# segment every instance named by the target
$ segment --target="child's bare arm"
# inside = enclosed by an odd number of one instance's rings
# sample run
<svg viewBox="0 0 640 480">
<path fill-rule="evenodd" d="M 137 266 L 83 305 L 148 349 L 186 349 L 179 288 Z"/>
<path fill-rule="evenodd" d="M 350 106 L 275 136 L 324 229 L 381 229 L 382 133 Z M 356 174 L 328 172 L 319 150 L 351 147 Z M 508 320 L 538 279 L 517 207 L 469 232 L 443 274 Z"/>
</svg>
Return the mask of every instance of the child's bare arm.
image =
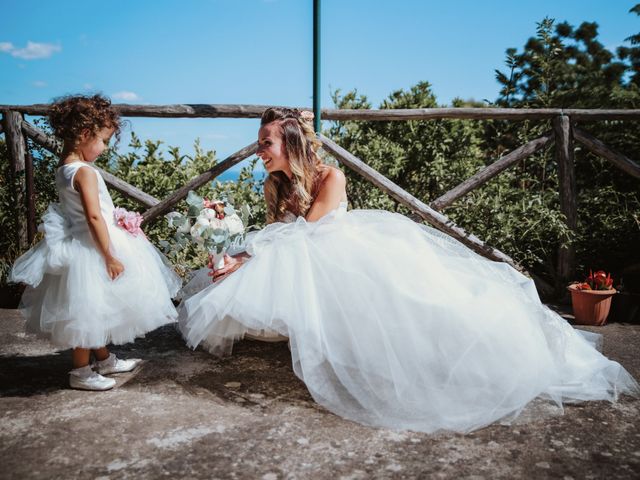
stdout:
<svg viewBox="0 0 640 480">
<path fill-rule="evenodd" d="M 83 168 L 78 170 L 74 178 L 74 187 L 80 194 L 86 220 L 97 247 L 105 261 L 108 274 L 113 279 L 124 271 L 124 266 L 116 259 L 112 255 L 110 251 L 110 239 L 106 223 L 101 212 L 98 193 L 98 184 L 96 174 L 89 168 Z"/>
</svg>

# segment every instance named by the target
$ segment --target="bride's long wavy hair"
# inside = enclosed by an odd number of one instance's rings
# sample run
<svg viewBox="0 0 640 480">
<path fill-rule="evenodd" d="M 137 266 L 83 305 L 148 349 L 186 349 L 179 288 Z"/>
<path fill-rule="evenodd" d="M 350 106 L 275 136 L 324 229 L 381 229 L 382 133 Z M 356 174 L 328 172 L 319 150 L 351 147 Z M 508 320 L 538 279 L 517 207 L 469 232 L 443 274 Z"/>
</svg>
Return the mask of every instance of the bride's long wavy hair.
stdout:
<svg viewBox="0 0 640 480">
<path fill-rule="evenodd" d="M 320 177 L 319 168 L 321 161 L 316 152 L 320 145 L 312 126 L 310 112 L 303 112 L 296 109 L 282 108 L 269 108 L 263 114 L 261 120 L 261 127 L 274 122 L 278 123 L 292 175 L 290 180 L 284 172 L 275 172 L 269 175 L 265 181 L 264 188 L 264 193 L 267 206 L 267 223 L 271 223 L 281 220 L 288 209 L 297 216 L 305 216 L 313 201 Z"/>
</svg>

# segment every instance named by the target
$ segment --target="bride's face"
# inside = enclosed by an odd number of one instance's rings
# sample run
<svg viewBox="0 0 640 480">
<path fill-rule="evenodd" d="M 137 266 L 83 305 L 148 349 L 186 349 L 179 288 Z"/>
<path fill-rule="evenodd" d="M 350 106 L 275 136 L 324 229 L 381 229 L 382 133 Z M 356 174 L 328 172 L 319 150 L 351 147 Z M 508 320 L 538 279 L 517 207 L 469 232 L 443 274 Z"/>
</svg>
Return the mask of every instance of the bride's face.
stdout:
<svg viewBox="0 0 640 480">
<path fill-rule="evenodd" d="M 266 170 L 270 174 L 278 171 L 282 171 L 290 178 L 292 176 L 288 158 L 285 148 L 280 127 L 277 122 L 272 122 L 260 128 L 258 135 L 258 147 L 257 154 L 262 160 Z"/>
</svg>

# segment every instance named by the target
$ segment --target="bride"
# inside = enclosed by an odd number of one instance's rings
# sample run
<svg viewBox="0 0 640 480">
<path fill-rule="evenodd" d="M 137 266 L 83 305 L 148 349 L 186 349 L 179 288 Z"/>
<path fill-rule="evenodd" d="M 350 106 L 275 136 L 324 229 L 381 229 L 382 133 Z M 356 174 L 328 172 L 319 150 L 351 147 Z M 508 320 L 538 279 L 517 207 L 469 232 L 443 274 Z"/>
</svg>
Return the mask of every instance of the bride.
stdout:
<svg viewBox="0 0 640 480">
<path fill-rule="evenodd" d="M 319 145 L 312 128 L 308 112 L 273 107 L 262 114 L 258 153 L 269 175 L 264 185 L 268 225 L 246 241 L 246 252 L 226 259 L 225 267 L 214 272 L 214 281 L 182 302 L 180 309 L 180 328 L 190 347 L 202 345 L 216 355 L 230 354 L 233 342 L 256 330 L 274 331 L 289 338 L 294 370 L 318 403 L 340 416 L 368 425 L 431 432 L 444 429 L 466 433 L 499 420 L 512 420 L 535 398 L 547 399 L 561 407 L 563 403 L 590 400 L 616 400 L 620 393 L 639 395 L 640 387 L 621 365 L 604 357 L 594 346 L 599 336 L 575 330 L 540 302 L 533 282 L 506 264 L 487 260 L 446 235 L 398 214 L 375 210 L 347 210 L 344 173 L 321 163 L 315 152 Z"/>
</svg>

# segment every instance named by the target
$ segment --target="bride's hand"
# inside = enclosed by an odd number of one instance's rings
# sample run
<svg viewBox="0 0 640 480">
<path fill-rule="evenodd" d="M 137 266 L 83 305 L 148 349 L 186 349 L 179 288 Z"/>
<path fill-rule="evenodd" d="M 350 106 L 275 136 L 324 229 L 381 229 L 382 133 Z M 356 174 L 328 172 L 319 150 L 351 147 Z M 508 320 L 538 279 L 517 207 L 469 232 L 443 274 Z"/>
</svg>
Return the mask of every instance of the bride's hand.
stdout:
<svg viewBox="0 0 640 480">
<path fill-rule="evenodd" d="M 213 262 L 210 257 L 209 267 L 211 268 L 211 271 L 207 274 L 212 277 L 213 282 L 221 280 L 235 271 L 244 263 L 244 257 L 232 257 L 225 254 L 224 257 L 224 265 L 222 268 L 218 269 L 213 268 Z"/>
</svg>

